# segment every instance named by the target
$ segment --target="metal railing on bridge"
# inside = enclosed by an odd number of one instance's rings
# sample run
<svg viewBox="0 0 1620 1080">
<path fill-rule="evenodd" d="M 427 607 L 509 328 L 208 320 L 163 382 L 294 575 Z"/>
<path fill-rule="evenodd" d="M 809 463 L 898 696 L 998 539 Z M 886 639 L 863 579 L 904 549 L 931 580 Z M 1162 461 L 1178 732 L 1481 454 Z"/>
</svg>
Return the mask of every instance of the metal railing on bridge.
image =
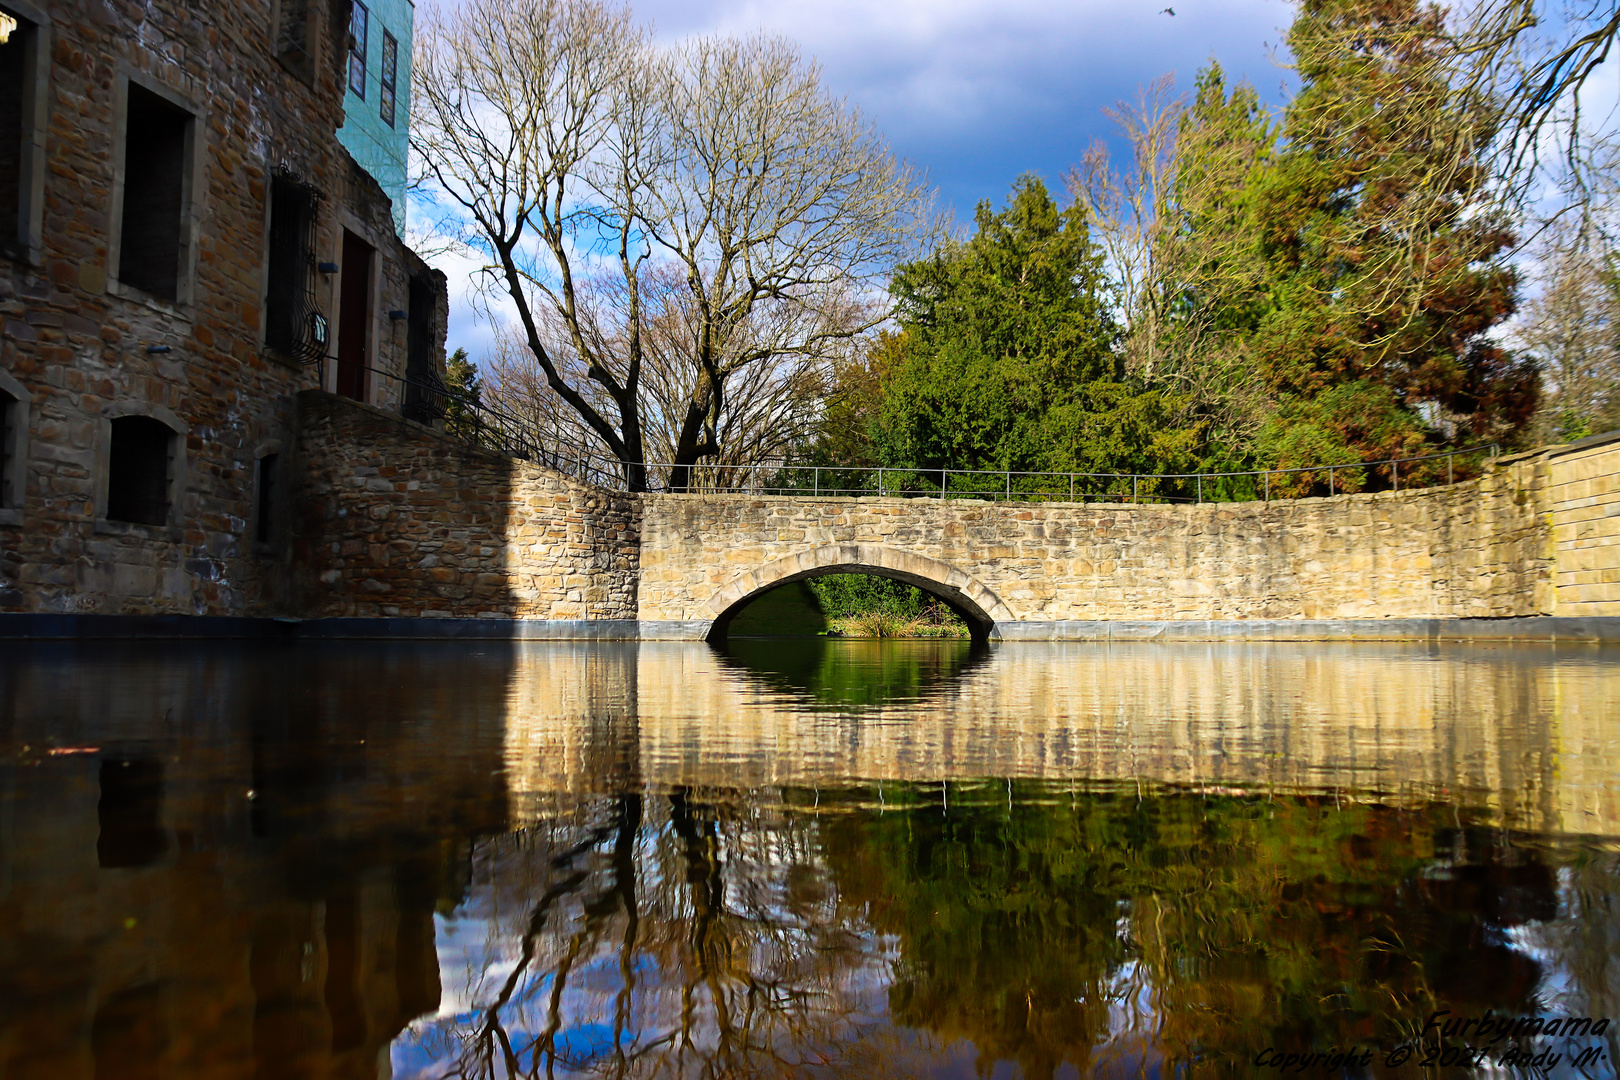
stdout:
<svg viewBox="0 0 1620 1080">
<path fill-rule="evenodd" d="M 1257 501 L 1311 494 L 1324 487 L 1330 496 L 1386 485 L 1391 490 L 1453 482 L 1477 476 L 1483 462 L 1500 454 L 1499 444 L 1488 443 L 1461 449 L 1354 462 L 1271 469 L 1176 473 L 1076 472 L 816 465 L 780 458 L 745 464 L 643 463 L 649 489 L 656 492 L 973 499 L 996 501 L 1055 501 L 1145 504 Z M 539 435 L 531 424 L 475 397 L 452 392 L 437 378 L 415 379 L 370 367 L 368 372 L 400 384 L 400 412 L 468 443 L 540 464 L 599 487 L 624 488 L 626 463 L 557 438 Z"/>
<path fill-rule="evenodd" d="M 1279 469 L 1189 473 L 1052 472 L 1008 470 L 922 469 L 886 467 L 817 466 L 784 461 L 738 465 L 645 463 L 652 489 L 675 493 L 731 493 L 738 494 L 971 499 L 1026 502 L 1199 503 L 1206 501 L 1268 501 L 1275 497 L 1298 497 L 1324 485 L 1329 495 L 1362 491 L 1373 480 L 1385 480 L 1391 490 L 1453 482 L 1477 476 L 1482 461 L 1497 456 L 1500 447 L 1493 443 L 1458 450 L 1349 463 Z M 608 472 L 618 462 L 602 459 L 590 462 L 594 473 Z"/>
</svg>

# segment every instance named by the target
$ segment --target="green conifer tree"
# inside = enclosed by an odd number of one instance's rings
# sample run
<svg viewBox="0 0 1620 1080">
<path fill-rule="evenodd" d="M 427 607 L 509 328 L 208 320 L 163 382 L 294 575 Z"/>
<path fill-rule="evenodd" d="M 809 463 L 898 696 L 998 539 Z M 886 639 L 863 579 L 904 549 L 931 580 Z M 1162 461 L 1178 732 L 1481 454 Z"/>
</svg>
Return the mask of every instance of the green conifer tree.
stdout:
<svg viewBox="0 0 1620 1080">
<path fill-rule="evenodd" d="M 904 357 L 890 369 L 875 432 L 880 459 L 886 466 L 917 470 L 919 484 L 947 469 L 1030 471 L 1168 471 L 1189 461 L 1197 430 L 1168 430 L 1165 420 L 1176 404 L 1166 391 L 1143 392 L 1125 380 L 1103 262 L 1078 205 L 1060 209 L 1039 179 L 1025 175 L 1014 184 L 1007 208 L 994 213 L 987 202 L 977 207 L 975 236 L 898 270 L 892 287 L 904 333 Z M 1051 482 L 1013 479 L 1013 490 L 1046 490 Z M 962 478 L 964 488 L 984 482 Z"/>
<path fill-rule="evenodd" d="M 482 389 L 477 368 L 470 360 L 465 347 L 459 347 L 447 358 L 445 383 L 449 394 L 445 411 L 446 433 L 478 442 L 481 430 L 477 407 L 481 402 Z"/>
<path fill-rule="evenodd" d="M 1402 455 L 1484 439 L 1512 440 L 1535 409 L 1536 372 L 1491 341 L 1490 332 L 1516 309 L 1516 277 L 1502 257 L 1514 241 L 1504 216 L 1493 210 L 1485 155 L 1501 121 L 1495 101 L 1450 81 L 1442 11 L 1414 0 L 1304 0 L 1288 37 L 1303 85 L 1284 115 L 1285 148 L 1254 179 L 1256 239 L 1269 270 L 1267 305 L 1249 345 L 1254 369 L 1278 403 L 1261 437 L 1261 455 L 1281 467 Z M 1391 482 L 1388 468 L 1364 476 L 1346 473 L 1341 480 L 1381 485 Z"/>
</svg>

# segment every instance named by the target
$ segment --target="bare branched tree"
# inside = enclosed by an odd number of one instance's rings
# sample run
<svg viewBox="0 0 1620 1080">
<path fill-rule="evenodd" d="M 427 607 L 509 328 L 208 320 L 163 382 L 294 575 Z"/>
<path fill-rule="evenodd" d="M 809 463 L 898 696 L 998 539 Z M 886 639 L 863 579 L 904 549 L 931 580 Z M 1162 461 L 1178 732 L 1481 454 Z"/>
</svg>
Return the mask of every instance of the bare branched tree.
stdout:
<svg viewBox="0 0 1620 1080">
<path fill-rule="evenodd" d="M 1201 92 L 1213 96 L 1217 108 L 1241 111 L 1252 127 L 1251 138 L 1238 137 L 1226 126 L 1197 122 L 1184 96 L 1172 96 L 1173 72 L 1143 87 L 1134 103 L 1120 102 L 1104 112 L 1115 121 L 1131 150 L 1130 163 L 1120 170 L 1112 164 L 1106 146 L 1098 141 L 1066 176 L 1070 194 L 1086 208 L 1088 224 L 1103 246 L 1121 284 L 1121 315 L 1127 329 L 1125 349 L 1128 366 L 1146 380 L 1173 388 L 1198 407 L 1214 429 L 1239 442 L 1252 435 L 1264 410 L 1263 393 L 1218 325 L 1221 314 L 1259 285 L 1266 273 L 1252 242 L 1239 195 L 1270 144 L 1267 123 L 1251 87 L 1239 86 L 1228 104 L 1218 70 Z"/>
<path fill-rule="evenodd" d="M 822 87 L 818 68 L 777 38 L 697 39 L 669 51 L 653 47 L 624 10 L 596 0 L 472 0 L 454 11 L 426 16 L 417 40 L 412 143 L 430 194 L 453 206 L 462 244 L 485 260 L 485 285 L 516 311 L 524 342 L 551 391 L 619 464 L 628 488 L 646 490 L 651 409 L 676 417 L 671 456 L 679 487 L 691 466 L 722 455 L 728 395 L 773 379 L 737 380 L 747 368 L 822 359 L 887 315 L 884 309 L 849 304 L 898 262 L 917 253 L 931 237 L 930 198 L 917 177 L 890 153 L 860 116 Z M 679 362 L 681 399 L 654 403 L 643 386 L 649 364 Z M 672 274 L 682 296 L 666 299 Z"/>
<path fill-rule="evenodd" d="M 1546 230 L 1538 253 L 1543 288 L 1523 311 L 1521 340 L 1540 365 L 1546 385 L 1543 404 L 1534 422 L 1538 442 L 1558 442 L 1620 427 L 1620 301 L 1615 291 L 1616 252 L 1584 217 L 1570 217 Z"/>
<path fill-rule="evenodd" d="M 1620 29 L 1620 7 L 1611 0 L 1577 0 L 1554 10 L 1547 0 L 1481 0 L 1454 13 L 1457 83 L 1487 89 L 1501 99 L 1508 120 L 1500 146 L 1499 172 L 1511 179 L 1512 190 L 1520 200 L 1531 196 L 1538 181 L 1549 178 L 1563 188 L 1574 208 L 1585 209 L 1595 187 L 1606 187 L 1613 153 L 1607 139 L 1587 125 L 1583 105 L 1588 82 L 1610 56 Z"/>
<path fill-rule="evenodd" d="M 722 366 L 732 368 L 728 389 L 713 419 L 719 450 L 702 465 L 704 487 L 742 486 L 785 459 L 818 429 L 831 391 L 835 362 L 866 339 L 830 335 L 822 346 L 735 365 L 736 354 L 794 333 L 809 338 L 816 328 L 774 325 L 768 320 L 820 318 L 844 327 L 863 325 L 872 319 L 872 305 L 854 296 L 810 310 L 766 304 L 732 334 Z M 649 462 L 673 463 L 702 370 L 690 360 L 697 321 L 683 277 L 667 264 L 641 274 L 640 327 L 641 374 L 639 384 L 644 442 Z M 551 460 L 585 478 L 601 481 L 591 432 L 550 386 L 545 373 L 514 327 L 498 332 L 493 349 L 484 359 L 483 399 L 533 432 Z M 627 305 L 622 278 L 604 275 L 581 283 L 578 292 L 589 337 L 606 353 L 622 349 Z M 559 353 L 557 361 L 570 378 L 581 374 L 568 353 Z M 671 477 L 648 476 L 649 484 Z"/>
<path fill-rule="evenodd" d="M 1103 111 L 1118 125 L 1131 149 L 1132 161 L 1124 170 L 1114 168 L 1105 142 L 1095 141 L 1066 176 L 1069 194 L 1085 207 L 1088 225 L 1102 247 L 1120 285 L 1121 316 L 1127 330 L 1127 363 L 1152 379 L 1159 364 L 1166 313 L 1164 274 L 1156 259 L 1165 251 L 1164 236 L 1168 228 L 1178 129 L 1186 106 L 1185 96 L 1173 96 L 1175 73 L 1167 73 L 1142 87 L 1134 104 L 1121 101 Z"/>
</svg>

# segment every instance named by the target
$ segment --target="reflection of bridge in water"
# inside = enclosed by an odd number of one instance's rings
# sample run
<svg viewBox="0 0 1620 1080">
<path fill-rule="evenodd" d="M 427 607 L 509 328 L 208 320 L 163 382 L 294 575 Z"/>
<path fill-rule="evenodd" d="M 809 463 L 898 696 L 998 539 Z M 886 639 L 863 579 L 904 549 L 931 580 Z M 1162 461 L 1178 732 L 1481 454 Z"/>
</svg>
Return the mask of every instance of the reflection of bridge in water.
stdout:
<svg viewBox="0 0 1620 1080">
<path fill-rule="evenodd" d="M 1399 893 L 1453 822 L 1584 833 L 1620 834 L 1613 779 L 1620 668 L 1603 647 L 1026 644 L 971 653 L 964 643 L 820 643 L 819 651 L 767 661 L 690 644 L 628 642 L 266 648 L 22 648 L 0 662 L 0 936 L 0 1075 L 35 1080 L 108 1076 L 122 1060 L 156 1063 L 144 1076 L 379 1076 L 399 1032 L 449 1025 L 513 956 L 549 887 L 578 879 L 534 941 L 538 975 L 572 961 L 580 927 L 594 928 L 573 991 L 610 1025 L 617 1009 L 620 963 L 707 980 L 720 958 L 735 1001 L 768 972 L 866 1011 L 884 1005 L 895 940 L 924 959 L 995 924 L 990 908 L 939 937 L 926 890 L 913 911 L 886 910 L 892 877 L 872 876 L 909 827 L 867 844 L 874 814 L 870 781 L 914 781 L 888 797 L 943 798 L 941 778 L 996 778 L 950 786 L 950 813 L 994 827 L 1020 776 L 1071 786 L 1306 789 L 1343 798 L 1345 817 L 1314 814 L 1323 801 L 1277 799 L 1275 837 L 1326 843 L 1332 870 L 1336 823 L 1355 819 L 1345 844 L 1387 845 L 1405 860 L 1347 869 L 1355 902 L 1326 889 L 1322 926 L 1299 941 L 1355 944 L 1399 897 L 1414 929 L 1443 916 L 1470 932 L 1484 920 L 1464 894 L 1482 879 L 1518 927 L 1552 918 L 1552 870 L 1520 860 L 1493 828 L 1473 830 L 1490 849 L 1434 857 L 1476 877 L 1428 878 Z M 1053 878 L 1041 895 L 1084 915 L 1097 949 L 1072 948 L 1071 924 L 1056 919 L 1046 939 L 1008 930 L 1006 987 L 1063 962 L 1112 956 L 1119 899 L 1201 920 L 1207 914 L 1176 868 L 1144 863 L 1141 887 L 1111 886 L 1097 911 L 1071 878 Z M 1206 869 L 1211 888 L 1255 863 L 1247 896 L 1270 916 L 1318 871 L 1305 855 L 1282 867 L 1252 844 Z M 1196 996 L 1248 976 L 1179 983 L 1184 946 L 1206 932 L 1204 921 L 1140 946 L 1165 962 L 1155 986 Z M 952 1002 L 994 1006 L 946 979 L 893 1015 L 953 1037 Z M 1090 1031 L 1071 1016 L 1081 984 L 1101 994 L 1089 968 L 1035 999 L 1052 1032 Z M 1487 985 L 1477 941 L 1441 939 L 1432 967 L 1458 985 Z M 638 992 L 645 1017 L 681 1016 L 678 984 L 645 976 Z M 1613 919 L 1591 921 L 1589 938 L 1548 945 L 1558 957 L 1605 956 Z M 1207 819 L 1199 798 L 1170 798 L 1161 839 Z M 1087 820 L 1119 827 L 1137 801 L 1097 799 Z M 890 1052 L 866 1043 L 870 1068 L 849 1057 L 849 1075 L 879 1074 Z M 1082 837 L 1062 832 L 1048 846 L 1056 855 L 1083 849 Z M 960 896 L 952 880 L 901 876 L 907 882 Z M 445 938 L 447 912 L 461 912 L 465 936 Z M 1063 822 L 1043 809 L 1026 818 L 1037 831 Z M 1104 870 L 1125 845 L 1088 853 Z M 1209 955 L 1231 955 L 1242 943 L 1220 939 Z M 844 816 L 810 813 L 815 798 Z M 977 850 L 1002 851 L 998 833 Z"/>
<path fill-rule="evenodd" d="M 1620 834 L 1620 797 L 1612 783 L 1620 710 L 1620 671 L 1595 661 L 1599 647 L 1327 644 L 1020 644 L 973 664 L 964 643 L 837 642 L 821 645 L 821 663 L 915 665 L 922 677 L 895 681 L 894 700 L 856 711 L 801 670 L 799 687 L 779 672 L 754 672 L 716 652 L 670 644 L 549 646 L 518 650 L 510 690 L 506 756 L 515 809 L 546 793 L 600 790 L 629 774 L 654 787 L 804 785 L 854 778 L 924 781 L 989 776 L 1334 792 L 1357 799 L 1376 792 L 1399 800 L 1462 799 L 1521 829 Z"/>
</svg>

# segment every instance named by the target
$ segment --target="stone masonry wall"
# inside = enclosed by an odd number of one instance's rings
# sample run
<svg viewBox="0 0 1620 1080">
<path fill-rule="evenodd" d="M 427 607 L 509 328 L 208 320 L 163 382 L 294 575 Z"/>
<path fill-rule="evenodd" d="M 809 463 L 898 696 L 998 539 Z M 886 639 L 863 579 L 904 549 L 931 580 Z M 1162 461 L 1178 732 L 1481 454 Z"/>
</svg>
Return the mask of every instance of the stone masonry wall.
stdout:
<svg viewBox="0 0 1620 1080">
<path fill-rule="evenodd" d="M 1027 504 L 886 499 L 662 495 L 643 498 L 641 620 L 710 620 L 741 598 L 814 567 L 880 559 L 894 571 L 944 564 L 963 577 L 950 583 L 997 621 L 1253 619 L 1524 616 L 1551 612 L 1551 562 L 1543 505 L 1545 458 L 1529 454 L 1491 469 L 1482 479 L 1444 488 L 1287 501 L 1170 506 Z"/>
<path fill-rule="evenodd" d="M 36 246 L 0 258 L 0 389 L 26 400 L 18 415 L 27 437 L 15 490 L 0 508 L 0 613 L 284 614 L 289 607 L 285 552 L 255 541 L 257 461 L 276 452 L 284 466 L 294 437 L 294 393 L 315 385 L 316 371 L 264 348 L 268 199 L 273 170 L 284 164 L 326 195 L 318 207 L 314 254 L 322 263 L 340 259 L 342 231 L 375 219 L 379 257 L 372 365 L 403 372 L 407 333 L 387 312 L 407 307 L 403 253 L 386 204 L 377 213 L 335 135 L 343 120 L 348 4 L 342 0 L 307 0 L 304 63 L 295 70 L 278 49 L 278 0 L 24 0 L 19 10 L 30 29 L 6 47 L 41 36 L 42 171 L 27 197 L 42 210 Z M 131 82 L 171 97 L 193 115 L 192 252 L 182 262 L 182 288 L 171 303 L 116 280 L 123 101 Z M 108 418 L 125 412 L 171 417 L 184 451 L 184 489 L 170 525 L 105 521 L 96 506 L 108 484 Z M 336 275 L 320 275 L 315 303 L 336 320 Z M 374 400 L 387 404 L 397 390 L 372 385 Z"/>
<path fill-rule="evenodd" d="M 265 194 L 271 165 L 284 160 L 331 191 L 331 136 L 342 117 L 337 57 L 321 34 L 321 63 L 309 85 L 285 73 L 272 55 L 272 0 L 203 6 L 175 0 L 113 5 L 104 0 L 48 0 L 42 243 L 37 259 L 0 264 L 0 365 L 31 394 L 27 417 L 30 435 L 20 511 L 0 535 L 10 580 L 0 582 L 0 611 L 241 614 L 261 602 L 261 567 L 245 541 L 257 447 L 291 434 L 291 390 L 305 375 L 263 355 L 259 346 Z M 167 303 L 116 288 L 110 259 L 122 87 L 134 77 L 194 103 L 198 167 L 192 201 L 197 227 L 190 303 Z M 185 425 L 186 488 L 180 527 L 164 528 L 97 521 L 97 488 L 106 482 L 97 458 L 105 412 L 130 405 L 165 408 Z"/>
<path fill-rule="evenodd" d="M 291 563 L 298 582 L 298 614 L 308 617 L 464 617 L 557 620 L 634 620 L 636 616 L 640 516 L 637 498 L 575 482 L 548 470 L 474 448 L 397 415 L 316 391 L 299 394 L 299 511 Z"/>
<path fill-rule="evenodd" d="M 1550 496 L 1556 559 L 1556 613 L 1561 616 L 1620 616 L 1620 437 L 1612 433 L 1550 452 Z"/>
</svg>

